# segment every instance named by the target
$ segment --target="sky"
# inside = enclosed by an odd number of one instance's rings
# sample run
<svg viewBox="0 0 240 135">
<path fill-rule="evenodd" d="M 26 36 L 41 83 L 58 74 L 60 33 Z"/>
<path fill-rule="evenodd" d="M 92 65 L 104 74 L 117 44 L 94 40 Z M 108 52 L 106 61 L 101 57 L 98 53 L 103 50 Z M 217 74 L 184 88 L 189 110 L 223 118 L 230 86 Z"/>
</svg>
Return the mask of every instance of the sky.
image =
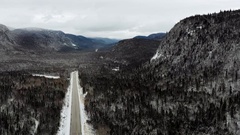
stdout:
<svg viewBox="0 0 240 135">
<path fill-rule="evenodd" d="M 240 9 L 240 0 L 0 0 L 0 24 L 3 24 L 13 28 L 20 28 L 35 27 L 56 30 L 60 30 L 66 33 L 70 33 L 90 37 L 104 37 L 120 39 L 129 38 L 139 35 L 147 35 L 160 32 L 167 32 L 178 22 L 186 17 L 198 14 L 205 14 L 228 10 Z"/>
</svg>

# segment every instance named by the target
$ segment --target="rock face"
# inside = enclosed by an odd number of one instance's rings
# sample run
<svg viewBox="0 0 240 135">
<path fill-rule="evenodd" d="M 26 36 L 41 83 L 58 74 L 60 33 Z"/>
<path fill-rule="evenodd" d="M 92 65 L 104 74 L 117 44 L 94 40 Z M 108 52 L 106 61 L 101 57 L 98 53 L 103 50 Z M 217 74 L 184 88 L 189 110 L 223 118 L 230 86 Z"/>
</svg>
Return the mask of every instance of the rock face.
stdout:
<svg viewBox="0 0 240 135">
<path fill-rule="evenodd" d="M 163 38 L 156 53 L 152 58 L 151 62 L 145 64 L 140 68 L 125 72 L 117 73 L 113 75 L 109 75 L 105 73 L 96 77 L 89 78 L 83 74 L 82 83 L 86 86 L 90 85 L 94 92 L 87 97 L 88 101 L 87 108 L 90 115 L 91 113 L 91 122 L 97 127 L 108 127 L 111 129 L 109 134 L 138 134 L 167 135 L 179 134 L 180 135 L 199 135 L 206 134 L 227 135 L 231 134 L 236 135 L 240 134 L 240 128 L 239 124 L 240 118 L 240 106 L 239 101 L 240 97 L 239 84 L 240 46 L 239 42 L 240 38 L 240 10 L 235 11 L 228 11 L 206 15 L 199 15 L 190 17 L 183 20 L 176 24 L 172 30 Z M 87 92 L 89 88 L 85 87 Z"/>
</svg>

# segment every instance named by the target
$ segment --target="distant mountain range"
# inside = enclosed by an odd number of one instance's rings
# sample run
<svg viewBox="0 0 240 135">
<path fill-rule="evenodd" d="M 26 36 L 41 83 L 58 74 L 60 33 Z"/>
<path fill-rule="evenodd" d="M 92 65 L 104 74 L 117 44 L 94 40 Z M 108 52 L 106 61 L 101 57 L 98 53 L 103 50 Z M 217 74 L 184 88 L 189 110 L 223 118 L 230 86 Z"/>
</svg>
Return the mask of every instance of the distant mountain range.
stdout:
<svg viewBox="0 0 240 135">
<path fill-rule="evenodd" d="M 92 51 L 96 49 L 112 46 L 120 40 L 115 39 L 101 38 L 90 38 L 79 35 L 67 34 L 61 31 L 57 31 L 44 29 L 36 28 L 11 29 L 4 25 L 0 25 L 0 42 L 1 46 L 0 47 L 9 50 L 13 51 L 15 46 L 18 50 L 20 49 L 41 52 L 46 51 L 44 52 L 54 51 L 63 52 L 77 50 Z"/>
<path fill-rule="evenodd" d="M 11 29 L 4 25 L 0 25 L 0 50 L 2 54 L 8 52 L 8 54 L 16 54 L 37 53 L 42 54 L 52 52 L 76 52 L 80 51 L 89 52 L 94 52 L 98 50 L 104 53 L 106 60 L 116 63 L 126 65 L 138 65 L 147 61 L 153 56 L 156 51 L 161 39 L 165 37 L 165 33 L 160 33 L 152 34 L 148 36 L 137 36 L 131 39 L 122 40 L 120 41 L 116 39 L 102 38 L 98 37 L 94 38 L 90 38 L 83 36 L 79 35 L 67 34 L 61 31 L 57 31 L 38 28 L 33 28 Z"/>
<path fill-rule="evenodd" d="M 133 38 L 135 39 L 144 39 L 157 40 L 161 40 L 164 36 L 165 38 L 166 33 L 154 33 L 156 34 L 152 34 L 147 36 L 137 36 Z"/>
<path fill-rule="evenodd" d="M 115 39 L 103 38 L 90 38 L 79 35 L 67 34 L 66 33 L 66 38 L 67 36 L 70 40 L 71 38 L 71 42 L 73 46 L 77 47 L 78 50 L 93 50 L 102 48 L 109 47 L 113 45 L 119 41 L 120 40 Z"/>
<path fill-rule="evenodd" d="M 131 39 L 121 40 L 97 37 L 95 38 L 91 38 L 79 35 L 67 34 L 61 31 L 50 30 L 38 28 L 25 28 L 17 29 L 9 28 L 4 25 L 0 25 L 0 57 L 3 57 L 0 61 L 2 68 L 2 70 L 10 69 L 13 70 L 33 67 L 38 68 L 37 64 L 40 64 L 41 66 L 46 65 L 46 66 L 60 64 L 57 66 L 75 66 L 80 63 L 88 62 L 93 61 L 98 63 L 102 61 L 113 64 L 115 66 L 121 66 L 125 67 L 127 65 L 131 67 L 136 67 L 140 65 L 145 62 L 149 61 L 156 51 L 160 42 L 160 40 L 164 37 L 164 33 L 153 34 L 148 36 L 136 37 Z M 9 64 L 4 64 L 5 61 Z"/>
</svg>

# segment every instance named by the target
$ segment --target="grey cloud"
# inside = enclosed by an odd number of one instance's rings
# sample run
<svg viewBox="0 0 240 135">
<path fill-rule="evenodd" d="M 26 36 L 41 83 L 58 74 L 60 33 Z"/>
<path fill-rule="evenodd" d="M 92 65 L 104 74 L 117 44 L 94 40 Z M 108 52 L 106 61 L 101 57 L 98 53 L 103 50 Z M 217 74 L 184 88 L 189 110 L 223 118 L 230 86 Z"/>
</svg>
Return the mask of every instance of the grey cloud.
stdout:
<svg viewBox="0 0 240 135">
<path fill-rule="evenodd" d="M 138 35 L 147 35 L 156 32 L 165 32 L 170 30 L 174 25 L 176 23 L 185 17 L 197 14 L 204 14 L 214 12 L 218 12 L 221 10 L 238 9 L 240 4 L 240 0 L 185 0 L 183 1 L 177 0 L 102 0 L 31 0 L 1 0 L 0 9 L 1 14 L 0 17 L 0 23 L 16 28 L 27 27 L 38 27 L 50 29 L 61 30 L 65 32 L 81 35 L 99 37 L 129 38 Z"/>
</svg>

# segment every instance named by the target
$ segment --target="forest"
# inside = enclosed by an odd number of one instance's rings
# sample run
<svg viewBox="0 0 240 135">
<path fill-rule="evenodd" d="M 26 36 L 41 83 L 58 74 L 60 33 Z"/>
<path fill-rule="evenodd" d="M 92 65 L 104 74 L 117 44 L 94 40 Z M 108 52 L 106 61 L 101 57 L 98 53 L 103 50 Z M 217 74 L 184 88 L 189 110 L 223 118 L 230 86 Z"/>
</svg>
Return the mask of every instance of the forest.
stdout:
<svg viewBox="0 0 240 135">
<path fill-rule="evenodd" d="M 89 75 L 82 73 L 80 77 L 84 90 L 88 92 L 85 103 L 86 103 L 86 110 L 91 119 L 89 122 L 99 131 L 103 128 L 106 134 L 117 135 L 128 135 L 130 134 L 143 135 L 147 134 L 152 135 L 183 135 L 190 134 L 194 135 L 199 134 L 199 135 L 208 133 L 225 135 L 234 134 L 232 131 L 236 130 L 237 126 L 235 125 L 237 121 L 230 121 L 239 117 L 238 111 L 239 111 L 240 92 L 234 91 L 232 86 L 238 82 L 238 76 L 236 72 L 225 71 L 224 73 L 216 73 L 215 67 L 209 68 L 211 69 L 204 68 L 202 73 L 192 77 L 187 75 L 179 76 L 169 72 L 165 79 L 166 82 L 160 80 L 159 76 L 153 75 L 149 72 L 141 75 L 143 68 L 125 73 L 115 73 L 105 72 L 98 75 L 89 77 Z M 213 74 L 220 74 L 220 77 L 214 77 Z M 225 79 L 218 79 L 222 77 Z"/>
<path fill-rule="evenodd" d="M 58 79 L 53 79 L 42 77 L 32 76 L 31 72 L 27 71 L 14 71 L 10 72 L 0 72 L 0 94 L 1 92 L 0 101 L 0 135 L 21 135 L 34 134 L 38 135 L 49 134 L 56 134 L 60 120 L 60 112 L 63 105 L 63 100 L 65 96 L 69 82 L 66 76 L 62 76 Z"/>
<path fill-rule="evenodd" d="M 88 93 L 86 100 L 86 110 L 90 118 L 90 122 L 99 134 L 122 135 L 201 135 L 205 134 L 228 135 L 235 135 L 240 134 L 239 128 L 240 114 L 239 68 L 240 64 L 239 49 L 239 43 L 240 29 L 238 29 L 240 15 L 239 10 L 235 11 L 229 11 L 200 16 L 200 15 L 193 16 L 182 20 L 176 24 L 161 42 L 157 51 L 157 58 L 143 64 L 137 68 L 128 67 L 127 70 L 121 70 L 117 72 L 111 72 L 107 66 L 103 66 L 98 73 L 84 72 L 83 69 L 80 77 L 82 86 Z"/>
</svg>

